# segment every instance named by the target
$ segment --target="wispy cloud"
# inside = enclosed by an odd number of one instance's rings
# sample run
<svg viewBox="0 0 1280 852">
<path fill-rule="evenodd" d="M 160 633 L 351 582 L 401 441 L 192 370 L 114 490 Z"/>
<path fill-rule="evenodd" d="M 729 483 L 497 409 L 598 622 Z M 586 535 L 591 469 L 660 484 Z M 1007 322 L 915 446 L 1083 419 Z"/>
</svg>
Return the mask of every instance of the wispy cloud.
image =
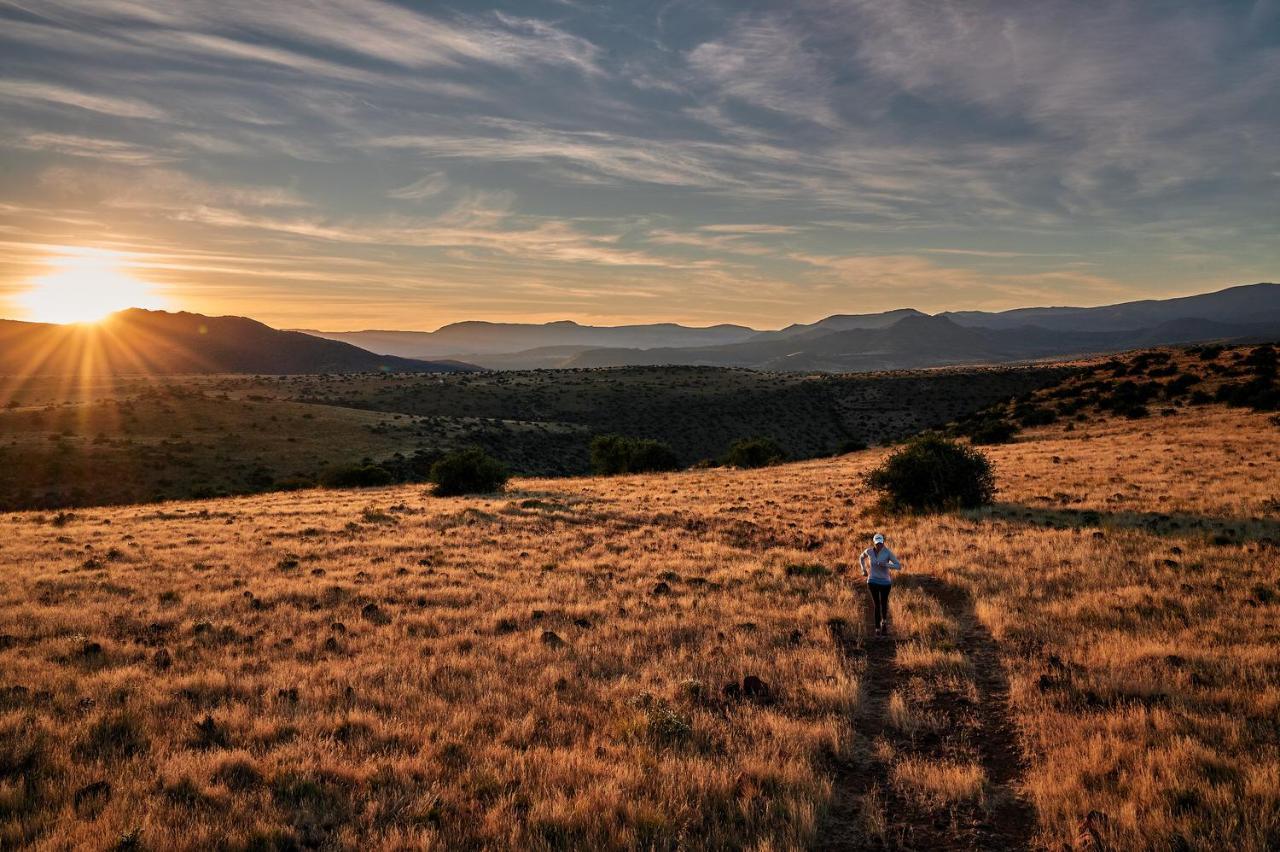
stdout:
<svg viewBox="0 0 1280 852">
<path fill-rule="evenodd" d="M 71 87 L 38 81 L 12 80 L 0 80 L 0 99 L 13 101 L 71 107 L 112 116 L 139 119 L 162 119 L 167 116 L 163 111 L 140 100 L 95 93 Z"/>
<path fill-rule="evenodd" d="M 768 323 L 832 310 L 1100 301 L 1276 277 L 1280 158 L 1280 56 L 1275 5 L 984 0 L 968 3 L 862 0 L 670 3 L 656 10 L 628 3 L 414 4 L 385 0 L 310 0 L 301 4 L 222 0 L 25 0 L 0 4 L 0 150 L 0 290 L 30 274 L 42 246 L 84 243 L 138 253 L 159 283 L 270 318 L 336 305 L 374 311 L 401 299 L 438 315 L 641 316 Z"/>
</svg>

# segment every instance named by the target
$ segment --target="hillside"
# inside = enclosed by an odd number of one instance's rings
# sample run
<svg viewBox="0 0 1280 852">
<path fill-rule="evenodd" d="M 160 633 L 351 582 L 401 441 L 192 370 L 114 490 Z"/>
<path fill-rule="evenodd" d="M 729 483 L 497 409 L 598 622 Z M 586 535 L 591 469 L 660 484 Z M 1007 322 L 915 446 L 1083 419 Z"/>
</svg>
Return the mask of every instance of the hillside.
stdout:
<svg viewBox="0 0 1280 852">
<path fill-rule="evenodd" d="M 81 848 L 145 843 L 147 848 L 1063 849 L 1091 833 L 1109 849 L 1274 849 L 1280 834 L 1280 758 L 1273 724 L 1280 707 L 1279 429 L 1269 416 L 1209 403 L 1139 420 L 1093 415 L 1036 429 L 991 453 L 1002 491 L 991 510 L 897 519 L 882 515 L 858 483 L 885 450 L 751 471 L 715 470 L 610 479 L 523 479 L 501 497 L 433 499 L 419 486 L 356 492 L 323 492 L 6 517 L 0 604 L 0 847 Z M 862 588 L 846 577 L 872 531 L 883 530 L 907 569 L 893 592 L 893 638 L 870 637 Z"/>
<path fill-rule="evenodd" d="M 1151 327 L 1178 320 L 1193 319 L 1233 325 L 1244 324 L 1272 324 L 1280 322 L 1280 284 L 1259 283 L 1233 287 L 1211 293 L 1160 300 L 1144 300 L 1091 308 L 1061 307 L 1015 309 L 996 313 L 973 311 L 950 312 L 941 314 L 963 325 L 999 329 L 1008 329 L 1028 325 L 1063 331 L 1124 331 Z"/>
<path fill-rule="evenodd" d="M 458 363 L 420 361 L 377 355 L 345 343 L 323 340 L 304 334 L 276 330 L 251 319 L 133 309 L 116 314 L 100 323 L 88 325 L 58 325 L 0 320 L 0 376 L 77 375 L 163 375 L 213 373 L 342 373 L 380 371 L 415 372 L 451 372 L 475 368 Z"/>
<path fill-rule="evenodd" d="M 721 458 L 733 441 L 762 434 L 776 439 L 792 459 L 829 454 L 856 439 L 876 443 L 898 439 L 1061 379 L 1071 368 L 1047 366 L 1039 368 L 840 376 L 816 376 L 702 368 L 430 374 L 345 374 L 277 376 L 193 376 L 68 382 L 62 379 L 6 383 L 0 390 L 0 465 L 10 459 L 8 476 L 0 477 L 0 508 L 46 508 L 244 493 L 314 484 L 353 467 L 380 464 L 396 479 L 421 481 L 439 453 L 479 444 L 518 474 L 563 475 L 589 472 L 589 442 L 598 434 L 618 433 L 668 442 L 684 465 Z"/>
</svg>

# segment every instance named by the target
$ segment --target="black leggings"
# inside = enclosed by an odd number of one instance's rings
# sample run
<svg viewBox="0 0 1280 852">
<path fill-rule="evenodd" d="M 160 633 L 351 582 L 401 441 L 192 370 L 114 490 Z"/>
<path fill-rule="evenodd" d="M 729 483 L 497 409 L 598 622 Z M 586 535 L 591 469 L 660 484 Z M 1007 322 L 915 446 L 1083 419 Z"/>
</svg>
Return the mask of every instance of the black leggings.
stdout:
<svg viewBox="0 0 1280 852">
<path fill-rule="evenodd" d="M 892 586 L 868 583 L 867 587 L 873 600 L 875 628 L 882 628 L 889 615 L 889 597 Z"/>
</svg>

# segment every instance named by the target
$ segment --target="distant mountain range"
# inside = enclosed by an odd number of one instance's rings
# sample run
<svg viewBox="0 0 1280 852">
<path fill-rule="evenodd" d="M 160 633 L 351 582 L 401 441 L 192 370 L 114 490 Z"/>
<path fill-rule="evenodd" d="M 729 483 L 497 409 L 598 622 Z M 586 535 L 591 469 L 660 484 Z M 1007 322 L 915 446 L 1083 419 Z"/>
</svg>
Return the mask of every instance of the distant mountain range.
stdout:
<svg viewBox="0 0 1280 852">
<path fill-rule="evenodd" d="M 294 332 L 276 330 L 252 319 L 130 309 L 113 315 L 99 324 L 61 325 L 0 320 L 0 375 L 138 374 L 235 373 L 304 374 L 365 371 L 424 372 L 475 370 L 474 366 L 452 362 L 430 362 L 378 355 L 351 345 Z"/>
<path fill-rule="evenodd" d="M 833 315 L 819 321 L 766 332 L 729 324 L 700 328 L 669 324 L 596 327 L 566 321 L 543 324 L 462 322 L 431 332 L 372 331 L 343 333 L 282 331 L 243 317 L 216 317 L 135 309 L 124 311 L 97 325 L 58 325 L 0 320 L 0 375 L 97 373 L 112 374 L 247 373 L 274 374 L 473 371 L 479 369 L 585 368 L 621 366 L 717 366 L 775 370 L 846 372 L 1004 363 L 1212 340 L 1280 339 L 1280 285 L 1262 283 L 1184 298 L 1140 301 L 1094 308 L 1048 307 L 998 312 L 954 312 L 932 316 L 909 308 L 872 314 Z"/>
<path fill-rule="evenodd" d="M 1146 300 L 1093 308 L 1061 307 L 1029 308 L 998 312 L 951 312 L 932 316 L 910 308 L 871 314 L 833 315 L 811 324 L 796 324 L 772 332 L 727 325 L 696 329 L 672 324 L 595 327 L 566 322 L 535 324 L 456 323 L 434 332 L 307 332 L 402 357 L 451 357 L 492 369 L 512 369 L 679 365 L 713 365 L 778 370 L 860 371 L 985 363 L 1001 363 L 1207 340 L 1280 336 L 1280 284 L 1263 283 L 1229 288 L 1213 293 L 1163 300 Z"/>
<path fill-rule="evenodd" d="M 539 324 L 498 323 L 469 321 L 447 325 L 434 332 L 402 331 L 380 331 L 330 332 L 301 329 L 305 333 L 332 340 L 338 340 L 373 351 L 413 358 L 458 357 L 461 352 L 470 355 L 499 355 L 551 348 L 576 352 L 583 349 L 610 346 L 647 349 L 661 347 L 715 346 L 745 341 L 759 333 L 744 326 L 726 325 L 697 328 L 668 323 L 606 327 L 581 325 L 570 320 Z"/>
</svg>

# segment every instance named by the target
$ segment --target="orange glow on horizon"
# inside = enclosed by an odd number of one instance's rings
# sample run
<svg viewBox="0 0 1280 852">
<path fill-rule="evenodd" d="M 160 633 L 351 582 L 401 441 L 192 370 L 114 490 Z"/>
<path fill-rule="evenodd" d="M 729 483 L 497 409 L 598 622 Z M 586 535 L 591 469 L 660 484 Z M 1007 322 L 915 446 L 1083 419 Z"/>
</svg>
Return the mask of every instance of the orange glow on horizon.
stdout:
<svg viewBox="0 0 1280 852">
<path fill-rule="evenodd" d="M 50 272 L 31 281 L 27 289 L 18 294 L 14 300 L 27 319 L 38 322 L 63 324 L 97 322 L 117 311 L 134 307 L 155 309 L 164 307 L 164 301 L 156 293 L 151 285 L 130 275 L 123 255 L 109 250 L 70 247 L 52 259 Z"/>
</svg>

